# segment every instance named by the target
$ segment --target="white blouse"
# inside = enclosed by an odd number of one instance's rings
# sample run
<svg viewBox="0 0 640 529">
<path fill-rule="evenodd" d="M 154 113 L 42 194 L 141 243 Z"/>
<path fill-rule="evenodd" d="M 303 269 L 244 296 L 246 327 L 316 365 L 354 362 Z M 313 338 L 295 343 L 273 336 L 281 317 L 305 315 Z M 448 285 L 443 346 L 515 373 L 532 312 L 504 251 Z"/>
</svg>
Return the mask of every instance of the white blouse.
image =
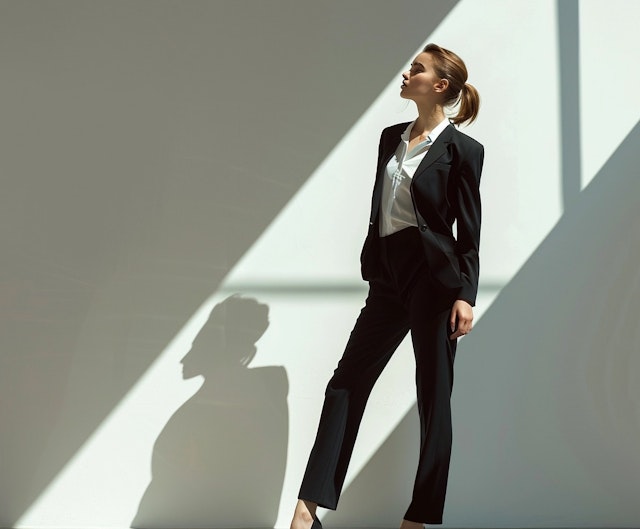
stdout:
<svg viewBox="0 0 640 529">
<path fill-rule="evenodd" d="M 394 155 L 390 160 L 387 166 L 383 186 L 380 210 L 379 235 L 383 237 L 411 226 L 417 226 L 417 221 L 411 197 L 410 186 L 414 174 L 430 147 L 443 130 L 449 125 L 449 119 L 445 117 L 431 132 L 428 137 L 409 152 L 408 147 L 411 131 L 416 121 L 409 124 L 401 136 L 401 141 Z"/>
</svg>

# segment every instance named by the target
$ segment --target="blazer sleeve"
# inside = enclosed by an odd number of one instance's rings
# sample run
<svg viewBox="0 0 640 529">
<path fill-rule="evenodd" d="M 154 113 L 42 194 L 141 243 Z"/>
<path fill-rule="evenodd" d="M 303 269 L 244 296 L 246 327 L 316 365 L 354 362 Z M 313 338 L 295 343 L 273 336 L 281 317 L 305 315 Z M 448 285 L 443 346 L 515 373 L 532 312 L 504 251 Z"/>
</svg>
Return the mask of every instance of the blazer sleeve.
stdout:
<svg viewBox="0 0 640 529">
<path fill-rule="evenodd" d="M 477 296 L 479 273 L 479 253 L 481 214 L 481 203 L 479 186 L 484 157 L 484 148 L 480 143 L 473 141 L 461 158 L 454 205 L 457 222 L 457 237 L 456 250 L 460 267 L 462 285 L 456 298 L 466 301 L 473 306 Z"/>
</svg>

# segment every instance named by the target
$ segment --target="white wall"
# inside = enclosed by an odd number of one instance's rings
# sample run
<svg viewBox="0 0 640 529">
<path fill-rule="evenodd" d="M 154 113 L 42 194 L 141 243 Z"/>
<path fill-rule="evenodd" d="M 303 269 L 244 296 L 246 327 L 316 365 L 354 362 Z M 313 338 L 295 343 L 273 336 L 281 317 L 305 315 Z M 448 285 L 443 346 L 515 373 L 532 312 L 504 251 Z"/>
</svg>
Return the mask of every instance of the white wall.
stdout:
<svg viewBox="0 0 640 529">
<path fill-rule="evenodd" d="M 567 1 L 349 2 L 72 2 L 0 3 L 2 192 L 2 341 L 0 379 L 0 527 L 286 527 L 315 430 L 324 388 L 364 298 L 357 260 L 364 235 L 379 131 L 388 124 L 413 118 L 413 108 L 398 98 L 400 73 L 423 44 L 434 41 L 461 54 L 482 97 L 481 117 L 466 131 L 484 144 L 482 278 L 475 332 L 460 343 L 454 394 L 454 450 L 445 521 L 451 526 L 638 526 L 640 515 L 634 493 L 640 489 L 640 473 L 634 441 L 640 432 L 637 328 L 639 236 L 637 155 L 640 79 L 632 64 L 639 51 L 632 22 L 640 16 L 640 5 L 626 2 Z M 328 526 L 395 526 L 409 499 L 417 443 L 411 352 L 403 343 L 372 394 L 339 510 L 324 517 Z M 223 301 L 237 291 L 247 299 Z"/>
</svg>

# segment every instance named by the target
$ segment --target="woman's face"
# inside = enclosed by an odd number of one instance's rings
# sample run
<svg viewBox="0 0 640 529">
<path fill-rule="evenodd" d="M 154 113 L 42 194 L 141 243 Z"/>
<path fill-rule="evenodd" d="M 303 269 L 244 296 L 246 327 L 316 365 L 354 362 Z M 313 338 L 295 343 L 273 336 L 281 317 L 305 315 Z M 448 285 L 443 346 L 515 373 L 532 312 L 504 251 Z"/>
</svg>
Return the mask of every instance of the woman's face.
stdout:
<svg viewBox="0 0 640 529">
<path fill-rule="evenodd" d="M 433 62 L 430 53 L 421 52 L 413 61 L 409 69 L 402 74 L 403 80 L 401 87 L 401 97 L 416 101 L 426 99 L 432 99 L 439 97 L 446 89 L 449 81 L 439 78 L 433 68 Z"/>
</svg>

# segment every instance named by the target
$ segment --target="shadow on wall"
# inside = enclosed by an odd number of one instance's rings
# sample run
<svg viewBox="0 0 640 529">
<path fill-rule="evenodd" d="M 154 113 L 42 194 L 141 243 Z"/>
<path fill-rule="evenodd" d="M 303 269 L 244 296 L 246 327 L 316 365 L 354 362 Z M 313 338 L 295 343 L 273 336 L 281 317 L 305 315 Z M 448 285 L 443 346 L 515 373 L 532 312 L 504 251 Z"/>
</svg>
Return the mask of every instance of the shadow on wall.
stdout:
<svg viewBox="0 0 640 529">
<path fill-rule="evenodd" d="M 457 526 L 635 526 L 640 518 L 637 492 L 640 488 L 640 462 L 637 456 L 637 441 L 640 437 L 640 327 L 637 320 L 640 313 L 640 182 L 636 159 L 640 148 L 640 124 L 637 125 L 511 282 L 502 291 L 469 338 L 462 340 L 457 356 L 456 379 L 453 395 L 454 447 L 445 520 Z M 365 516 L 382 526 L 396 523 L 410 501 L 418 445 L 417 410 L 413 408 L 369 463 L 345 491 L 338 511 L 325 517 L 329 526 L 354 526 Z"/>
<path fill-rule="evenodd" d="M 4 104 L 2 131 L 0 237 L 3 260 L 0 281 L 0 415 L 3 424 L 0 444 L 0 526 L 13 526 L 193 314 L 375 98 L 409 56 L 457 2 L 406 1 L 404 11 L 385 1 L 355 0 L 346 4 L 281 0 L 257 2 L 190 2 L 152 1 L 109 3 L 66 0 L 53 3 L 3 2 L 0 24 L 3 46 L 3 74 L 0 84 Z"/>
<path fill-rule="evenodd" d="M 207 322 L 195 339 L 191 349 L 182 360 L 184 379 L 203 375 L 204 382 L 199 391 L 172 416 L 155 443 L 152 459 L 152 480 L 142 499 L 132 527 L 186 527 L 203 527 L 215 522 L 216 526 L 231 527 L 241 518 L 250 526 L 272 527 L 276 520 L 286 464 L 288 432 L 287 376 L 283 366 L 248 368 L 257 350 L 255 344 L 268 327 L 268 307 L 252 298 L 231 296 L 214 307 Z"/>
</svg>

